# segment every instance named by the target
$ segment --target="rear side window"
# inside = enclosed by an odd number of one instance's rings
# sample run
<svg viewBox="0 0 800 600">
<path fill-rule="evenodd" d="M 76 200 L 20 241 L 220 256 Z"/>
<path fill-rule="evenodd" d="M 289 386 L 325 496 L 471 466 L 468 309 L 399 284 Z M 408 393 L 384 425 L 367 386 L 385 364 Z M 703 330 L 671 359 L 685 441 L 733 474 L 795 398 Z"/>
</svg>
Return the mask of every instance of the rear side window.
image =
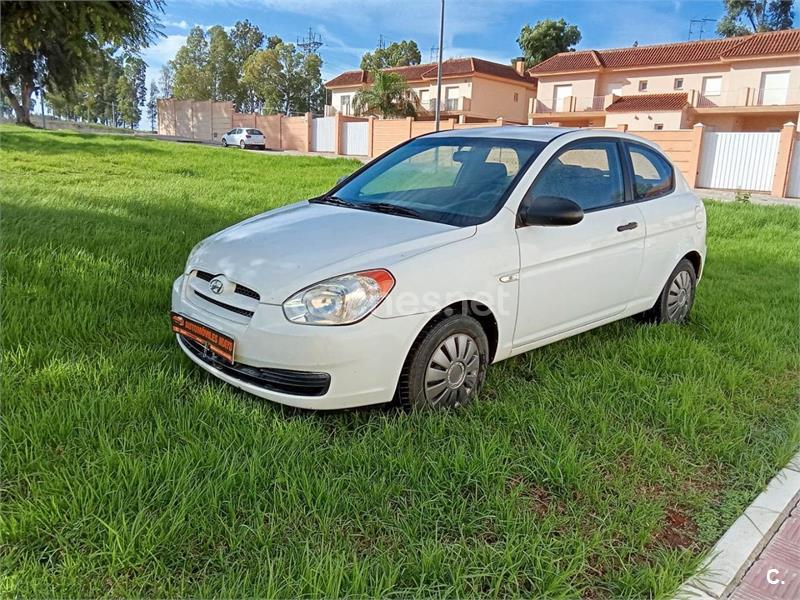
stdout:
<svg viewBox="0 0 800 600">
<path fill-rule="evenodd" d="M 263 135 L 261 131 L 257 129 L 247 129 L 247 133 L 253 135 Z"/>
<path fill-rule="evenodd" d="M 634 189 L 634 197 L 638 200 L 655 198 L 670 193 L 674 187 L 674 174 L 671 165 L 658 153 L 647 147 L 635 144 L 626 144 L 631 161 Z"/>
<path fill-rule="evenodd" d="M 535 181 L 530 194 L 535 203 L 537 197 L 554 196 L 566 198 L 575 202 L 585 210 L 590 210 L 614 205 L 622 202 L 624 198 L 624 188 L 620 158 L 616 141 L 584 141 L 569 146 L 546 165 Z"/>
</svg>

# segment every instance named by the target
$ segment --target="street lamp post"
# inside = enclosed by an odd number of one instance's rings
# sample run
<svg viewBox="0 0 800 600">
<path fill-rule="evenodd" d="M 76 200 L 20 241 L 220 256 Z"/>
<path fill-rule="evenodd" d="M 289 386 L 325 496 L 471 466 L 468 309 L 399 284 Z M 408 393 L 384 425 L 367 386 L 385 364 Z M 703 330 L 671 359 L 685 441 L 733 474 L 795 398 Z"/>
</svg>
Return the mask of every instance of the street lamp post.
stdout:
<svg viewBox="0 0 800 600">
<path fill-rule="evenodd" d="M 440 27 L 438 49 L 437 88 L 435 110 L 435 130 L 439 132 L 440 126 L 441 87 L 442 77 L 442 67 L 443 45 L 444 20 L 445 8 L 445 0 L 441 0 L 440 23 Z"/>
</svg>

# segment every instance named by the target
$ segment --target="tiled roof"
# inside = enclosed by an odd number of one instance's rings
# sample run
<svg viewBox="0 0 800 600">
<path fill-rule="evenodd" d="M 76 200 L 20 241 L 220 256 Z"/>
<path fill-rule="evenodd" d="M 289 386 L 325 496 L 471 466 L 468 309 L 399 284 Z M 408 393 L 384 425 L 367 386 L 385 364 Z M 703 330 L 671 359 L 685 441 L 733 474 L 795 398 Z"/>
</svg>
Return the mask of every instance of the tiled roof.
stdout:
<svg viewBox="0 0 800 600">
<path fill-rule="evenodd" d="M 669 93 L 667 94 L 648 94 L 620 97 L 605 109 L 608 112 L 648 112 L 671 111 L 681 110 L 688 103 L 688 97 L 687 93 Z"/>
<path fill-rule="evenodd" d="M 442 64 L 442 77 L 467 76 L 479 73 L 511 80 L 516 82 L 535 83 L 536 79 L 528 74 L 522 76 L 511 66 L 472 57 L 445 60 Z M 437 63 L 429 63 L 425 64 L 390 68 L 384 71 L 399 73 L 408 82 L 431 80 L 437 78 Z M 343 87 L 371 83 L 372 77 L 368 71 L 359 70 L 345 72 L 335 77 L 326 83 L 324 87 Z"/>
<path fill-rule="evenodd" d="M 532 75 L 540 75 L 550 73 L 594 70 L 602 68 L 615 69 L 681 64 L 714 62 L 731 59 L 770 55 L 800 54 L 800 29 L 760 33 L 738 37 L 667 44 L 594 51 L 565 52 L 554 56 L 531 68 L 528 73 Z"/>
</svg>

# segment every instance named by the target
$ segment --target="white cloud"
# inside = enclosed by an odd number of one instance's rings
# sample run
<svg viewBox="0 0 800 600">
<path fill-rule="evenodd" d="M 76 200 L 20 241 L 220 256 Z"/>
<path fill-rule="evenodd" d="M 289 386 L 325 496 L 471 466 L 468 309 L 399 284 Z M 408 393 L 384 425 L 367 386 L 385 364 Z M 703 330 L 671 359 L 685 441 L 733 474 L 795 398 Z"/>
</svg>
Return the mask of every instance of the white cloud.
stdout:
<svg viewBox="0 0 800 600">
<path fill-rule="evenodd" d="M 162 38 L 155 44 L 146 49 L 142 53 L 142 57 L 151 69 L 155 70 L 159 70 L 162 65 L 173 58 L 178 50 L 186 42 L 186 35 L 175 34 L 169 35 Z"/>
<path fill-rule="evenodd" d="M 182 30 L 186 30 L 190 27 L 186 20 L 181 20 L 179 21 L 169 21 L 165 23 L 167 26 L 177 28 Z"/>
</svg>

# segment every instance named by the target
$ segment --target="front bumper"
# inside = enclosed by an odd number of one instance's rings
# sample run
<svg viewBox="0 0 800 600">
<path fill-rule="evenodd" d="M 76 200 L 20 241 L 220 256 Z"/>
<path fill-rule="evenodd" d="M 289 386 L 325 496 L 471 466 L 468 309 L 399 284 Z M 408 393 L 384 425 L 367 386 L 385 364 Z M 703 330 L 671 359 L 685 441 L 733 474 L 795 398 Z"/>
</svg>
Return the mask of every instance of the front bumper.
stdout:
<svg viewBox="0 0 800 600">
<path fill-rule="evenodd" d="M 229 369 L 204 359 L 178 337 L 178 345 L 191 360 L 214 376 L 251 394 L 286 405 L 311 409 L 336 409 L 388 402 L 392 399 L 403 364 L 413 341 L 433 314 L 423 314 L 385 319 L 371 315 L 359 323 L 345 326 L 313 326 L 291 323 L 286 319 L 280 306 L 259 303 L 248 320 L 232 313 L 229 319 L 212 305 L 206 307 L 203 300 L 188 292 L 182 275 L 174 282 L 172 290 L 172 310 L 235 338 L 235 360 L 240 364 L 256 368 L 329 374 L 330 382 L 324 394 L 312 396 L 283 393 L 263 387 Z"/>
</svg>

